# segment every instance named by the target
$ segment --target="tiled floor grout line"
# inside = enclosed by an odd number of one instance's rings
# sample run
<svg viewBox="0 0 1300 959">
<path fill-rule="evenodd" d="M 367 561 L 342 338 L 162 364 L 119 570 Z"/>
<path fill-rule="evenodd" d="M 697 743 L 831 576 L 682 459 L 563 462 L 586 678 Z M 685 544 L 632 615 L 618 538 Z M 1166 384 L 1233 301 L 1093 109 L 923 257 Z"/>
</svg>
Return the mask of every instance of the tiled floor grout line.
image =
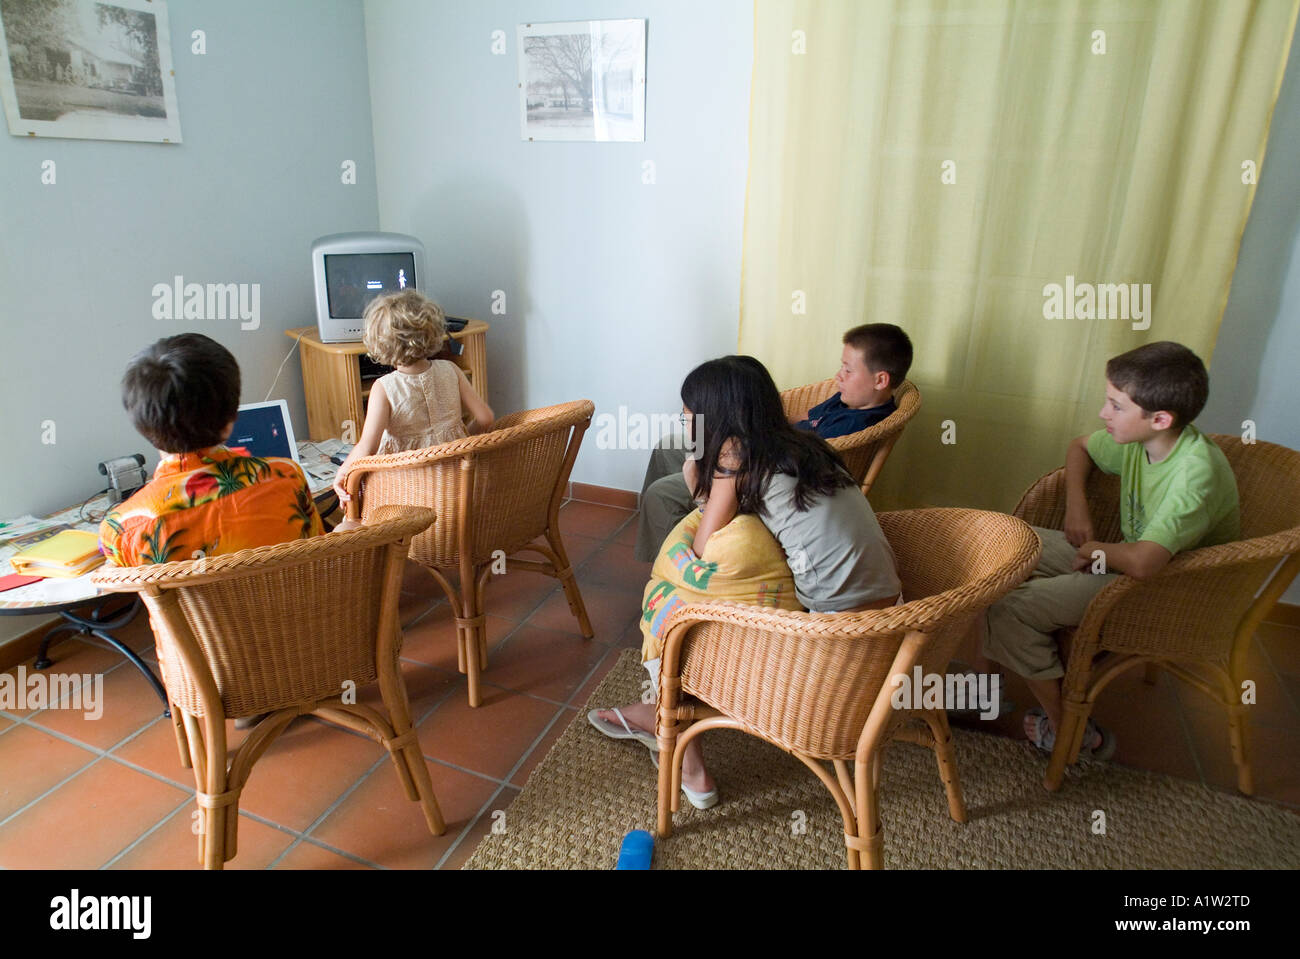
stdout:
<svg viewBox="0 0 1300 959">
<path fill-rule="evenodd" d="M 506 784 L 510 784 L 511 777 L 521 768 L 529 756 L 540 744 L 552 728 L 568 710 L 567 707 L 561 706 L 529 746 L 525 748 L 521 756 L 506 773 L 501 781 Z"/>
<path fill-rule="evenodd" d="M 0 820 L 0 829 L 4 827 L 66 784 L 80 775 L 92 766 L 106 758 L 106 754 L 100 754 L 56 784 L 4 818 Z"/>
<path fill-rule="evenodd" d="M 169 821 L 185 809 L 190 806 L 193 801 L 192 797 L 187 797 L 184 801 L 169 813 L 165 814 L 161 819 L 106 862 L 98 868 L 102 871 L 110 868 L 132 850 L 138 846 L 149 836 L 160 829 Z"/>
<path fill-rule="evenodd" d="M 504 783 L 498 785 L 497 789 L 493 792 L 470 820 L 454 841 L 433 866 L 434 871 L 440 870 L 447 861 L 467 838 L 482 817 L 507 787 Z"/>
<path fill-rule="evenodd" d="M 392 871 L 391 868 L 372 862 L 346 850 L 331 845 L 313 837 L 303 835 L 300 842 L 293 844 L 299 846 L 304 844 L 328 851 L 376 871 Z M 285 857 L 277 857 L 277 863 Z M 267 869 L 273 868 L 269 865 Z"/>
<path fill-rule="evenodd" d="M 90 675 L 92 683 L 94 676 L 106 676 L 124 666 L 135 666 L 126 657 L 108 647 L 79 640 L 75 637 L 68 637 L 67 641 L 78 641 L 84 648 L 97 649 L 114 652 L 119 656 L 119 661 L 97 673 L 86 674 L 82 673 L 77 675 Z M 87 684 L 83 683 L 79 684 L 76 690 L 70 690 L 59 700 L 59 704 L 47 706 L 29 713 L 23 717 L 5 713 L 0 714 L 13 719 L 17 722 L 23 722 L 48 711 L 61 707 L 63 702 L 75 692 L 79 692 Z M 30 669 L 26 671 L 27 677 L 40 676 L 63 675 L 56 668 L 59 662 L 52 660 L 51 666 L 43 670 Z"/>
<path fill-rule="evenodd" d="M 323 822 L 385 762 L 390 757 L 386 749 L 383 754 L 350 786 L 340 795 L 314 820 L 301 833 L 267 868 L 272 868 L 308 837 L 313 830 Z M 358 857 L 351 857 L 360 862 L 365 862 Z"/>
</svg>

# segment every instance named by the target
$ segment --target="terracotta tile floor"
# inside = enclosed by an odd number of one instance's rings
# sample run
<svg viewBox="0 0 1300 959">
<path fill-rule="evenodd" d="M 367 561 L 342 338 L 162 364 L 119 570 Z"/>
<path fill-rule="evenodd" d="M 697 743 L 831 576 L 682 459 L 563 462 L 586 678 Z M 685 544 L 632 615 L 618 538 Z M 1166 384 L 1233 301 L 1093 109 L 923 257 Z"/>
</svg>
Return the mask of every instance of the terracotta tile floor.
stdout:
<svg viewBox="0 0 1300 959">
<path fill-rule="evenodd" d="M 418 734 L 449 830 L 441 838 L 429 835 L 417 804 L 407 801 L 384 751 L 367 739 L 314 720 L 300 720 L 259 763 L 242 799 L 238 855 L 226 868 L 458 868 L 499 818 L 623 649 L 641 643 L 635 623 L 648 566 L 632 559 L 636 516 L 628 511 L 570 500 L 561 510 L 561 524 L 597 637 L 582 639 L 556 582 L 522 570 L 494 578 L 488 590 L 489 661 L 480 709 L 468 708 L 465 681 L 455 670 L 454 627 L 449 608 L 426 573 L 412 566 L 404 582 L 402 617 L 406 635 L 403 663 Z M 71 640 L 53 649 L 58 673 L 104 673 L 104 713 L 96 721 L 71 708 L 0 712 L 0 868 L 197 868 L 192 774 L 180 765 L 171 729 L 143 678 L 115 654 Z M 1097 718 L 1113 727 L 1120 741 L 1116 761 L 1233 790 L 1235 782 L 1223 715 L 1202 696 L 1164 675 L 1153 688 L 1131 674 L 1100 700 Z M 1251 714 L 1258 799 L 1300 811 L 1300 630 L 1265 624 L 1256 640 L 1259 705 Z M 1012 717 L 978 727 L 1014 734 L 1029 694 L 1013 677 L 1007 691 L 1020 707 Z M 142 617 L 123 636 L 152 663 L 152 635 Z"/>
</svg>

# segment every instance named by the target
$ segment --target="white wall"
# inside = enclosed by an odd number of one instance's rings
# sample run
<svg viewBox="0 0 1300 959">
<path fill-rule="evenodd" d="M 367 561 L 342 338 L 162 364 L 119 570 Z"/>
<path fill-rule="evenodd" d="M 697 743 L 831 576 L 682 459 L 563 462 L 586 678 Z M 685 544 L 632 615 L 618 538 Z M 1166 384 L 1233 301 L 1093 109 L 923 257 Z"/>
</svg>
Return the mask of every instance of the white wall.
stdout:
<svg viewBox="0 0 1300 959">
<path fill-rule="evenodd" d="M 179 145 L 17 137 L 0 130 L 0 458 L 0 517 L 50 511 L 79 502 L 103 486 L 97 462 L 138 450 L 157 460 L 121 410 L 119 382 L 129 357 L 161 336 L 193 330 L 206 333 L 230 348 L 243 367 L 243 401 L 262 400 L 291 343 L 281 331 L 315 321 L 309 248 L 317 235 L 348 229 L 375 229 L 378 220 L 361 0 L 222 0 L 170 0 L 168 7 L 183 142 Z M 238 321 L 162 321 L 152 318 L 152 287 L 180 273 L 189 282 L 261 283 L 261 328 L 242 332 Z M 286 366 L 275 395 L 289 399 L 298 431 L 307 429 L 297 357 Z M 342 185 L 339 165 L 347 158 L 358 162 L 358 185 Z M 25 617 L 0 621 L 0 638 L 36 625 Z M 206 31 L 207 55 L 192 55 L 190 35 L 195 28 Z M 56 185 L 41 185 L 42 161 L 56 161 Z M 41 443 L 43 422 L 54 421 L 54 445 Z"/>
<path fill-rule="evenodd" d="M 694 364 L 736 350 L 752 43 L 752 5 L 746 0 L 645 0 L 633 6 L 601 0 L 492 0 L 471 4 L 449 0 L 366 0 L 365 8 L 381 229 L 415 234 L 427 245 L 432 293 L 450 313 L 488 320 L 490 401 L 498 412 L 590 397 L 598 412 L 678 412 L 680 382 Z M 648 19 L 646 133 L 645 143 L 521 142 L 516 29 L 519 23 L 633 17 Z M 639 491 L 647 453 L 597 450 L 595 432 L 589 432 L 572 477 L 577 481 Z M 507 55 L 492 55 L 491 35 L 497 29 L 507 34 Z M 493 290 L 506 291 L 506 316 L 490 314 Z M 642 184 L 643 161 L 655 164 L 656 183 Z"/>
<path fill-rule="evenodd" d="M 362 9 L 359 0 L 228 0 L 219 4 L 172 0 L 168 4 L 183 143 L 179 145 L 18 137 L 0 132 L 0 411 L 4 465 L 0 472 L 0 516 L 47 511 L 80 501 L 103 486 L 96 462 L 136 450 L 157 458 L 131 426 L 120 404 L 119 380 L 131 355 L 160 337 L 187 331 L 202 331 L 230 348 L 242 365 L 245 401 L 262 400 L 291 342 L 281 331 L 315 321 L 309 247 L 315 236 L 344 229 L 374 229 L 377 221 Z M 260 283 L 261 328 L 242 332 L 239 320 L 154 320 L 152 288 L 178 274 L 190 282 Z M 299 432 L 307 428 L 299 367 L 295 356 L 279 381 L 275 396 L 289 398 Z M 339 164 L 347 158 L 358 162 L 358 185 L 343 186 Z M 57 162 L 57 184 L 41 185 L 41 163 L 48 158 Z M 192 55 L 190 33 L 206 30 L 207 54 Z M 54 421 L 56 443 L 43 445 L 41 423 Z"/>
</svg>

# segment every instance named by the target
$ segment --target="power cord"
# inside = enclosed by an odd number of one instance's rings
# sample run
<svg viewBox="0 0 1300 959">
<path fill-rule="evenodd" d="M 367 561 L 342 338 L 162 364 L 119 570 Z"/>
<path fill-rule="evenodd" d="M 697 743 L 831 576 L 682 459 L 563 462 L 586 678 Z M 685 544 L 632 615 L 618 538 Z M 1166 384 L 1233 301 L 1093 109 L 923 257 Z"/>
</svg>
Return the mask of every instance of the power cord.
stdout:
<svg viewBox="0 0 1300 959">
<path fill-rule="evenodd" d="M 292 355 L 298 348 L 301 340 L 307 331 L 305 330 L 298 335 L 279 367 L 270 387 L 263 401 L 267 402 L 270 400 L 275 387 L 285 366 Z"/>
<path fill-rule="evenodd" d="M 89 496 L 81 505 L 78 511 L 78 518 L 80 522 L 93 524 L 101 522 L 107 514 L 108 510 L 103 511 L 94 516 L 87 516 L 85 510 L 91 501 L 109 492 L 109 488 L 105 488 Z"/>
</svg>

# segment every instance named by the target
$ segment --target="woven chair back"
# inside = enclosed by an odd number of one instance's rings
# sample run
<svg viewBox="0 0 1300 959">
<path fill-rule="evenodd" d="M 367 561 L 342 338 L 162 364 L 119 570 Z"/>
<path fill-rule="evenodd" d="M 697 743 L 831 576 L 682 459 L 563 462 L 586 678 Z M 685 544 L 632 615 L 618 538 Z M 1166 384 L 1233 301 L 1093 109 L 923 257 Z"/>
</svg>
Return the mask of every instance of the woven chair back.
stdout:
<svg viewBox="0 0 1300 959">
<path fill-rule="evenodd" d="M 823 759 L 852 757 L 876 698 L 893 694 L 885 685 L 902 640 L 910 630 L 927 635 L 920 663 L 926 671 L 941 671 L 975 615 L 1024 579 L 1038 559 L 1039 540 L 1025 524 L 1004 514 L 962 509 L 930 509 L 879 513 L 880 524 L 893 549 L 907 602 L 889 609 L 859 613 L 809 614 L 723 604 L 687 608 L 676 615 L 699 620 L 685 641 L 680 673 L 683 689 L 724 712 L 761 737 L 792 750 Z"/>
<path fill-rule="evenodd" d="M 911 381 L 905 380 L 895 393 L 896 411 L 876 425 L 857 433 L 830 439 L 828 443 L 839 455 L 856 482 L 861 484 L 881 445 L 903 429 L 915 414 L 920 404 L 920 392 Z M 787 416 L 800 414 L 826 400 L 836 392 L 834 378 L 784 391 L 781 395 L 784 410 Z"/>
<path fill-rule="evenodd" d="M 473 564 L 489 561 L 497 549 L 509 554 L 545 533 L 551 519 L 551 505 L 562 492 L 572 466 L 569 444 L 581 442 L 579 432 L 589 421 L 594 408 L 590 401 L 578 401 L 522 412 L 503 417 L 491 432 L 444 445 L 445 453 L 420 461 L 417 454 L 393 454 L 395 464 L 416 459 L 408 465 L 385 466 L 366 473 L 362 506 L 363 518 L 384 507 L 401 503 L 435 508 L 440 521 L 412 542 L 411 558 L 425 565 L 439 568 L 457 565 L 466 546 Z"/>
<path fill-rule="evenodd" d="M 155 634 L 162 675 L 172 703 L 189 713 L 202 716 L 206 711 L 197 679 L 183 663 L 181 630 L 189 633 L 203 655 L 228 718 L 246 716 L 338 695 L 376 680 L 377 633 L 386 602 L 395 609 L 400 582 L 389 570 L 403 559 L 389 545 L 427 526 L 434 518 L 427 510 L 416 514 L 361 530 L 185 562 L 107 571 L 95 579 L 102 588 L 143 592 Z M 173 597 L 180 616 L 167 615 Z"/>
</svg>

